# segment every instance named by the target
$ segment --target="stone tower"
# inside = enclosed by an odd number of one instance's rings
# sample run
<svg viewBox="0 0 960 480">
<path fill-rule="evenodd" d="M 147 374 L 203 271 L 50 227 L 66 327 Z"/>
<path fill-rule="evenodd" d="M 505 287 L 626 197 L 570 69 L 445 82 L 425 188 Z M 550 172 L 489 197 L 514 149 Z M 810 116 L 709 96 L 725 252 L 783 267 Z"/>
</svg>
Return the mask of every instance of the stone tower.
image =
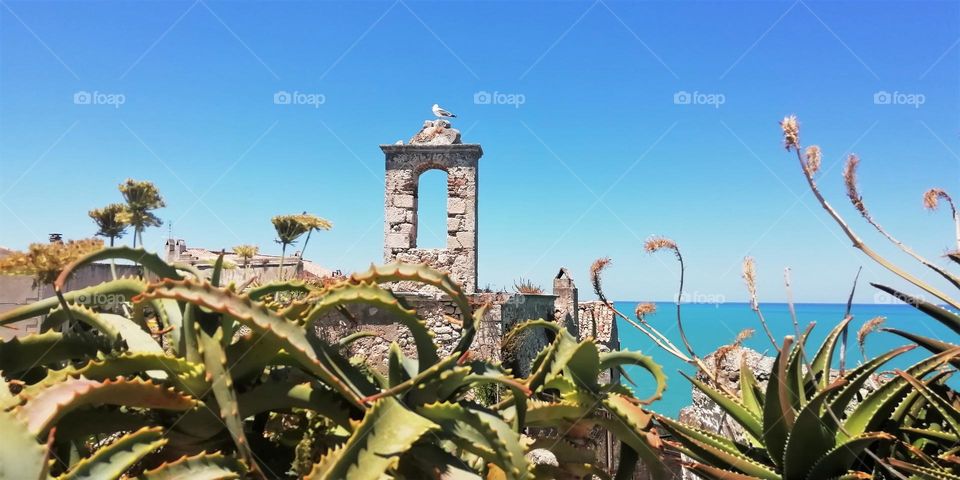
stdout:
<svg viewBox="0 0 960 480">
<path fill-rule="evenodd" d="M 477 244 L 478 162 L 483 153 L 479 144 L 459 144 L 459 132 L 439 123 L 435 126 L 426 126 L 412 140 L 424 139 L 424 132 L 437 134 L 429 138 L 443 140 L 445 133 L 456 133 L 452 143 L 445 144 L 429 140 L 409 144 L 381 145 L 386 158 L 385 199 L 385 230 L 384 257 L 386 262 L 426 263 L 437 269 L 448 272 L 454 280 L 461 284 L 467 293 L 475 293 L 477 285 Z M 418 190 L 420 175 L 433 168 L 447 172 L 447 248 L 423 249 L 417 247 L 418 205 Z"/>
</svg>

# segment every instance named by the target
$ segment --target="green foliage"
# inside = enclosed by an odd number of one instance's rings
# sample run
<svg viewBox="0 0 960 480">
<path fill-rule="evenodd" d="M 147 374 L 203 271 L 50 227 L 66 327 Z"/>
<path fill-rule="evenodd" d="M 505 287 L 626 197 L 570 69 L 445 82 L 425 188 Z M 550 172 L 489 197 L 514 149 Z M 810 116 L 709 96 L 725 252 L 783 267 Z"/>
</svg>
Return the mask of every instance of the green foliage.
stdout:
<svg viewBox="0 0 960 480">
<path fill-rule="evenodd" d="M 166 206 L 164 201 L 160 194 L 158 188 L 151 182 L 128 179 L 122 183 L 118 187 L 126 203 L 125 209 L 116 216 L 116 220 L 122 223 L 130 225 L 134 228 L 134 248 L 138 241 L 143 244 L 142 233 L 147 227 L 153 227 L 162 225 L 162 221 L 152 211 Z"/>
<path fill-rule="evenodd" d="M 125 234 L 127 226 L 126 206 L 118 203 L 112 203 L 102 208 L 90 210 L 88 214 L 97 225 L 98 229 L 95 235 L 110 238 L 110 246 L 113 246 L 114 240 L 120 238 Z"/>
<path fill-rule="evenodd" d="M 0 430 L 0 478 L 222 478 L 302 476 L 321 479 L 359 479 L 484 478 L 527 479 L 600 473 L 596 459 L 570 446 L 596 428 L 609 429 L 624 441 L 624 458 L 637 458 L 661 477 L 666 477 L 652 415 L 642 405 L 658 398 L 666 385 L 662 371 L 649 357 L 629 352 L 600 353 L 592 340 L 578 341 L 555 323 L 536 319 L 517 326 L 511 337 L 539 328 L 551 329 L 553 340 L 537 357 L 528 377 L 516 377 L 502 365 L 474 357 L 470 349 L 485 308 L 474 309 L 460 288 L 447 275 L 416 265 L 385 265 L 320 288 L 291 281 L 260 286 L 245 293 L 217 285 L 224 262 L 218 261 L 209 281 L 139 250 L 122 247 L 90 253 L 65 267 L 54 284 L 59 292 L 76 269 L 90 262 L 136 257 L 156 281 L 120 279 L 0 314 L 0 325 L 46 313 L 45 328 L 71 324 L 72 331 L 47 331 L 0 343 Z M 344 347 L 370 333 L 363 332 L 330 345 L 317 336 L 312 319 L 352 304 L 368 304 L 388 313 L 411 331 L 415 346 L 408 352 L 393 344 L 386 372 L 346 356 Z M 382 284 L 410 280 L 438 287 L 460 306 L 461 340 L 450 355 L 442 355 L 423 319 L 402 305 Z M 628 364 L 647 369 L 654 381 L 647 400 L 638 400 L 626 387 L 601 381 L 602 372 Z M 130 315 L 105 314 L 80 303 L 105 292 L 121 292 L 129 299 Z M 553 448 L 561 465 L 535 468 L 525 456 L 531 448 Z M 523 434 L 532 427 L 552 429 L 562 434 L 553 445 L 537 443 Z M 624 462 L 620 474 L 627 475 L 635 462 Z"/>
</svg>

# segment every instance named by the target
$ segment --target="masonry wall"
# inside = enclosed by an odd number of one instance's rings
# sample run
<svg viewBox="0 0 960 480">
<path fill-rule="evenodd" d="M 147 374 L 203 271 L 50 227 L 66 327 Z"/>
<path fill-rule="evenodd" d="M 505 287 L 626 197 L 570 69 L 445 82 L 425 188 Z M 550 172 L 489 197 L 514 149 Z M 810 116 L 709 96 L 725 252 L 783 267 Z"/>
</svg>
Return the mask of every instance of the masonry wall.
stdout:
<svg viewBox="0 0 960 480">
<path fill-rule="evenodd" d="M 0 276 L 0 313 L 55 295 L 51 286 L 44 286 L 34 287 L 32 276 L 19 275 L 15 276 Z M 65 286 L 66 291 L 81 289 L 111 280 L 112 276 L 109 263 L 96 263 L 84 266 L 74 272 Z M 0 340 L 8 340 L 14 337 L 37 332 L 40 325 L 40 318 L 36 317 L 15 323 L 0 329 Z M 138 266 L 130 265 L 116 265 L 118 276 L 140 276 L 141 270 Z M 99 299 L 90 299 L 88 306 L 92 306 Z"/>
<path fill-rule="evenodd" d="M 386 157 L 385 192 L 385 229 L 384 256 L 385 262 L 399 261 L 409 263 L 425 263 L 437 269 L 445 271 L 469 293 L 475 292 L 477 283 L 477 193 L 478 186 L 477 167 L 482 151 L 479 145 L 456 144 L 452 145 L 381 145 Z M 432 169 L 444 170 L 448 175 L 447 196 L 447 244 L 445 249 L 422 249 L 417 247 L 417 218 L 419 179 L 421 174 Z M 407 291 L 421 291 L 419 284 L 399 285 L 398 290 Z"/>
</svg>

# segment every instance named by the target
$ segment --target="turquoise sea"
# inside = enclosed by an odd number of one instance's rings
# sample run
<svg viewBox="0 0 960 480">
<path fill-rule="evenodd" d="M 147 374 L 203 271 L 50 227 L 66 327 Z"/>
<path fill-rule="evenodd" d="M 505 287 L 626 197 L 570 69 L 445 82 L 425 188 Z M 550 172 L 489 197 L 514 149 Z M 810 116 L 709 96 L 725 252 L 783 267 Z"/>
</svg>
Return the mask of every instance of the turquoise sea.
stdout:
<svg viewBox="0 0 960 480">
<path fill-rule="evenodd" d="M 755 328 L 754 336 L 744 343 L 748 347 L 772 356 L 773 349 L 762 329 L 756 315 L 746 303 L 724 303 L 720 304 L 683 304 L 681 308 L 684 329 L 691 344 L 699 356 L 705 356 L 720 346 L 731 342 L 742 329 Z M 908 305 L 899 304 L 854 304 L 851 312 L 854 317 L 848 337 L 847 365 L 855 365 L 862 360 L 855 335 L 863 323 L 877 316 L 886 316 L 886 326 L 956 343 L 957 335 L 944 326 Z M 678 371 L 694 374 L 695 369 L 659 348 L 655 343 L 634 327 L 620 319 L 618 325 L 622 349 L 639 350 L 651 356 L 663 367 L 668 379 L 663 399 L 650 406 L 659 413 L 675 416 L 681 408 L 689 404 L 691 397 L 691 384 Z M 829 330 L 845 316 L 846 304 L 795 304 L 802 331 L 809 322 L 817 322 L 807 344 L 817 348 Z M 657 312 L 646 319 L 683 350 L 676 324 L 676 305 L 671 302 L 657 302 Z M 761 304 L 761 309 L 775 337 L 780 338 L 795 333 L 787 304 Z M 867 337 L 865 354 L 873 356 L 910 342 L 891 333 L 876 332 Z M 652 393 L 650 377 L 641 369 L 633 367 L 627 371 L 638 385 L 634 387 L 639 398 Z M 903 367 L 924 359 L 928 352 L 918 347 L 893 360 L 884 370 Z M 632 318 L 636 302 L 620 302 L 615 305 L 621 312 Z"/>
</svg>

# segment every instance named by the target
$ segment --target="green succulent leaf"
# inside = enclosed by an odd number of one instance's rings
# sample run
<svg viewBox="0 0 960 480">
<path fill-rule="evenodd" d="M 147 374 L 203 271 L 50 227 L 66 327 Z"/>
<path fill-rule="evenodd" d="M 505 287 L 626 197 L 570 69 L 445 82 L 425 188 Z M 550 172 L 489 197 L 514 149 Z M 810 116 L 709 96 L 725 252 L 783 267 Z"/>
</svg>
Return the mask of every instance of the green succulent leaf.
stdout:
<svg viewBox="0 0 960 480">
<path fill-rule="evenodd" d="M 7 480 L 38 480 L 46 478 L 48 451 L 46 446 L 37 442 L 36 435 L 29 432 L 26 423 L 9 412 L 0 410 L 0 439 L 0 479 Z"/>
<path fill-rule="evenodd" d="M 830 373 L 836 345 L 841 335 L 848 327 L 853 318 L 852 316 L 846 316 L 843 320 L 830 331 L 818 350 L 815 355 L 811 363 L 811 375 L 817 382 L 820 389 L 825 388 L 830 382 Z"/>
<path fill-rule="evenodd" d="M 326 479 L 335 480 L 347 478 L 359 480 L 379 480 L 385 476 L 390 469 L 397 467 L 401 453 L 407 450 L 424 435 L 439 428 L 436 424 L 409 410 L 398 401 L 392 398 L 386 398 L 377 402 L 368 412 L 346 443 L 329 451 L 315 464 L 313 469 L 306 478 L 313 480 Z"/>
<path fill-rule="evenodd" d="M 601 402 L 614 418 L 596 417 L 597 421 L 602 423 L 607 429 L 616 434 L 619 439 L 635 450 L 654 479 L 670 478 L 666 465 L 663 462 L 661 452 L 662 447 L 659 439 L 652 427 L 652 414 L 644 410 L 624 396 L 613 394 L 609 394 Z"/>
<path fill-rule="evenodd" d="M 81 377 L 69 379 L 46 389 L 28 402 L 14 410 L 19 418 L 27 423 L 28 430 L 35 435 L 45 432 L 60 418 L 81 406 L 109 404 L 143 408 L 151 408 L 171 410 L 186 410 L 195 406 L 195 401 L 168 388 L 145 381 L 120 379 L 100 382 Z"/>
<path fill-rule="evenodd" d="M 107 353 L 118 350 L 121 346 L 104 337 L 87 333 L 62 333 L 49 331 L 38 334 L 32 334 L 21 337 L 16 337 L 4 342 L 0 342 L 0 364 L 4 373 L 8 376 L 15 376 L 38 366 L 55 365 L 70 359 L 96 357 L 100 352 Z"/>
<path fill-rule="evenodd" d="M 763 393 L 751 369 L 747 365 L 745 356 L 741 357 L 740 374 L 740 384 L 741 402 L 744 407 L 758 419 L 762 418 L 763 412 Z"/>
<path fill-rule="evenodd" d="M 650 356 L 637 352 L 621 350 L 610 352 L 600 353 L 600 362 L 599 369 L 602 371 L 617 368 L 627 365 L 631 365 L 639 367 L 647 371 L 654 378 L 655 386 L 653 394 L 640 401 L 643 403 L 648 404 L 660 399 L 667 384 L 667 377 L 664 373 L 662 367 Z"/>
<path fill-rule="evenodd" d="M 503 419 L 493 414 L 477 409 L 471 409 L 459 404 L 449 403 L 432 403 L 418 408 L 419 413 L 436 424 L 445 432 L 454 434 L 453 441 L 462 448 L 482 457 L 498 466 L 509 480 L 531 478 L 531 466 L 525 457 L 518 433 Z"/>
<path fill-rule="evenodd" d="M 414 339 L 421 370 L 425 369 L 434 364 L 439 360 L 437 349 L 433 339 L 434 335 L 427 326 L 425 321 L 417 316 L 415 311 L 403 307 L 393 294 L 372 282 L 362 282 L 357 284 L 340 284 L 326 290 L 318 296 L 305 321 L 308 325 L 335 308 L 357 303 L 373 305 L 383 309 L 404 325 L 408 327 Z"/>
<path fill-rule="evenodd" d="M 844 421 L 843 428 L 838 430 L 837 439 L 842 441 L 872 431 L 876 431 L 888 420 L 898 404 L 911 388 L 909 383 L 902 377 L 897 377 L 885 383 L 861 401 Z M 915 378 L 920 378 L 942 365 L 948 362 L 960 354 L 960 347 L 933 356 L 918 363 L 908 369 L 906 373 Z"/>
<path fill-rule="evenodd" d="M 62 480 L 86 480 L 117 479 L 135 464 L 153 451 L 157 450 L 168 442 L 164 437 L 162 427 L 146 427 L 122 436 L 109 444 L 98 449 L 92 456 L 84 458 L 57 479 Z"/>
<path fill-rule="evenodd" d="M 300 327 L 280 317 L 274 312 L 244 296 L 240 296 L 227 290 L 218 290 L 206 283 L 199 283 L 191 280 L 177 281 L 166 280 L 161 284 L 152 284 L 140 297 L 145 298 L 169 298 L 192 303 L 207 309 L 230 315 L 266 339 L 276 342 L 306 371 L 313 374 L 358 406 L 363 392 L 371 393 L 373 385 L 368 382 L 364 385 L 348 384 L 344 377 L 333 374 L 329 364 L 322 363 L 306 334 Z"/>
<path fill-rule="evenodd" d="M 94 299 L 110 297 L 115 298 L 132 298 L 141 293 L 146 287 L 146 283 L 139 279 L 131 278 L 121 278 L 77 290 L 63 293 L 64 300 L 69 304 L 87 304 Z M 60 301 L 57 297 L 53 296 L 28 305 L 24 305 L 0 314 L 0 326 L 30 318 L 48 314 L 52 310 L 60 306 Z"/>
<path fill-rule="evenodd" d="M 884 328 L 883 331 L 890 332 L 905 338 L 917 344 L 931 352 L 936 354 L 960 347 L 960 345 L 955 344 L 919 335 L 910 332 L 892 328 Z M 950 361 L 953 366 L 960 368 L 960 360 L 955 358 Z"/>
<path fill-rule="evenodd" d="M 763 437 L 764 429 L 761 418 L 755 414 L 745 405 L 735 398 L 725 393 L 681 372 L 682 375 L 688 380 L 698 389 L 704 393 L 727 413 L 733 419 L 744 428 L 744 430 L 754 444 L 760 444 Z"/>
<path fill-rule="evenodd" d="M 919 310 L 945 325 L 956 333 L 960 334 L 960 315 L 921 299 L 901 292 L 889 287 L 871 282 L 871 285 L 893 296 L 899 300 Z"/>
<path fill-rule="evenodd" d="M 788 391 L 787 366 L 788 358 L 793 341 L 792 336 L 786 336 L 773 365 L 765 394 L 763 425 L 763 442 L 770 454 L 771 458 L 776 465 L 782 467 L 783 458 L 789 433 L 793 426 L 795 415 Z"/>
<path fill-rule="evenodd" d="M 841 477 L 853 468 L 863 451 L 877 442 L 894 440 L 894 436 L 881 432 L 860 435 L 849 440 L 838 444 L 812 463 L 813 467 L 805 475 L 797 478 L 804 478 L 812 480 Z"/>
<path fill-rule="evenodd" d="M 218 453 L 201 453 L 194 456 L 186 456 L 172 462 L 166 463 L 154 469 L 144 472 L 139 478 L 143 480 L 181 480 L 185 479 L 196 480 L 225 480 L 242 478 L 247 471 L 246 467 L 235 458 Z"/>
</svg>

